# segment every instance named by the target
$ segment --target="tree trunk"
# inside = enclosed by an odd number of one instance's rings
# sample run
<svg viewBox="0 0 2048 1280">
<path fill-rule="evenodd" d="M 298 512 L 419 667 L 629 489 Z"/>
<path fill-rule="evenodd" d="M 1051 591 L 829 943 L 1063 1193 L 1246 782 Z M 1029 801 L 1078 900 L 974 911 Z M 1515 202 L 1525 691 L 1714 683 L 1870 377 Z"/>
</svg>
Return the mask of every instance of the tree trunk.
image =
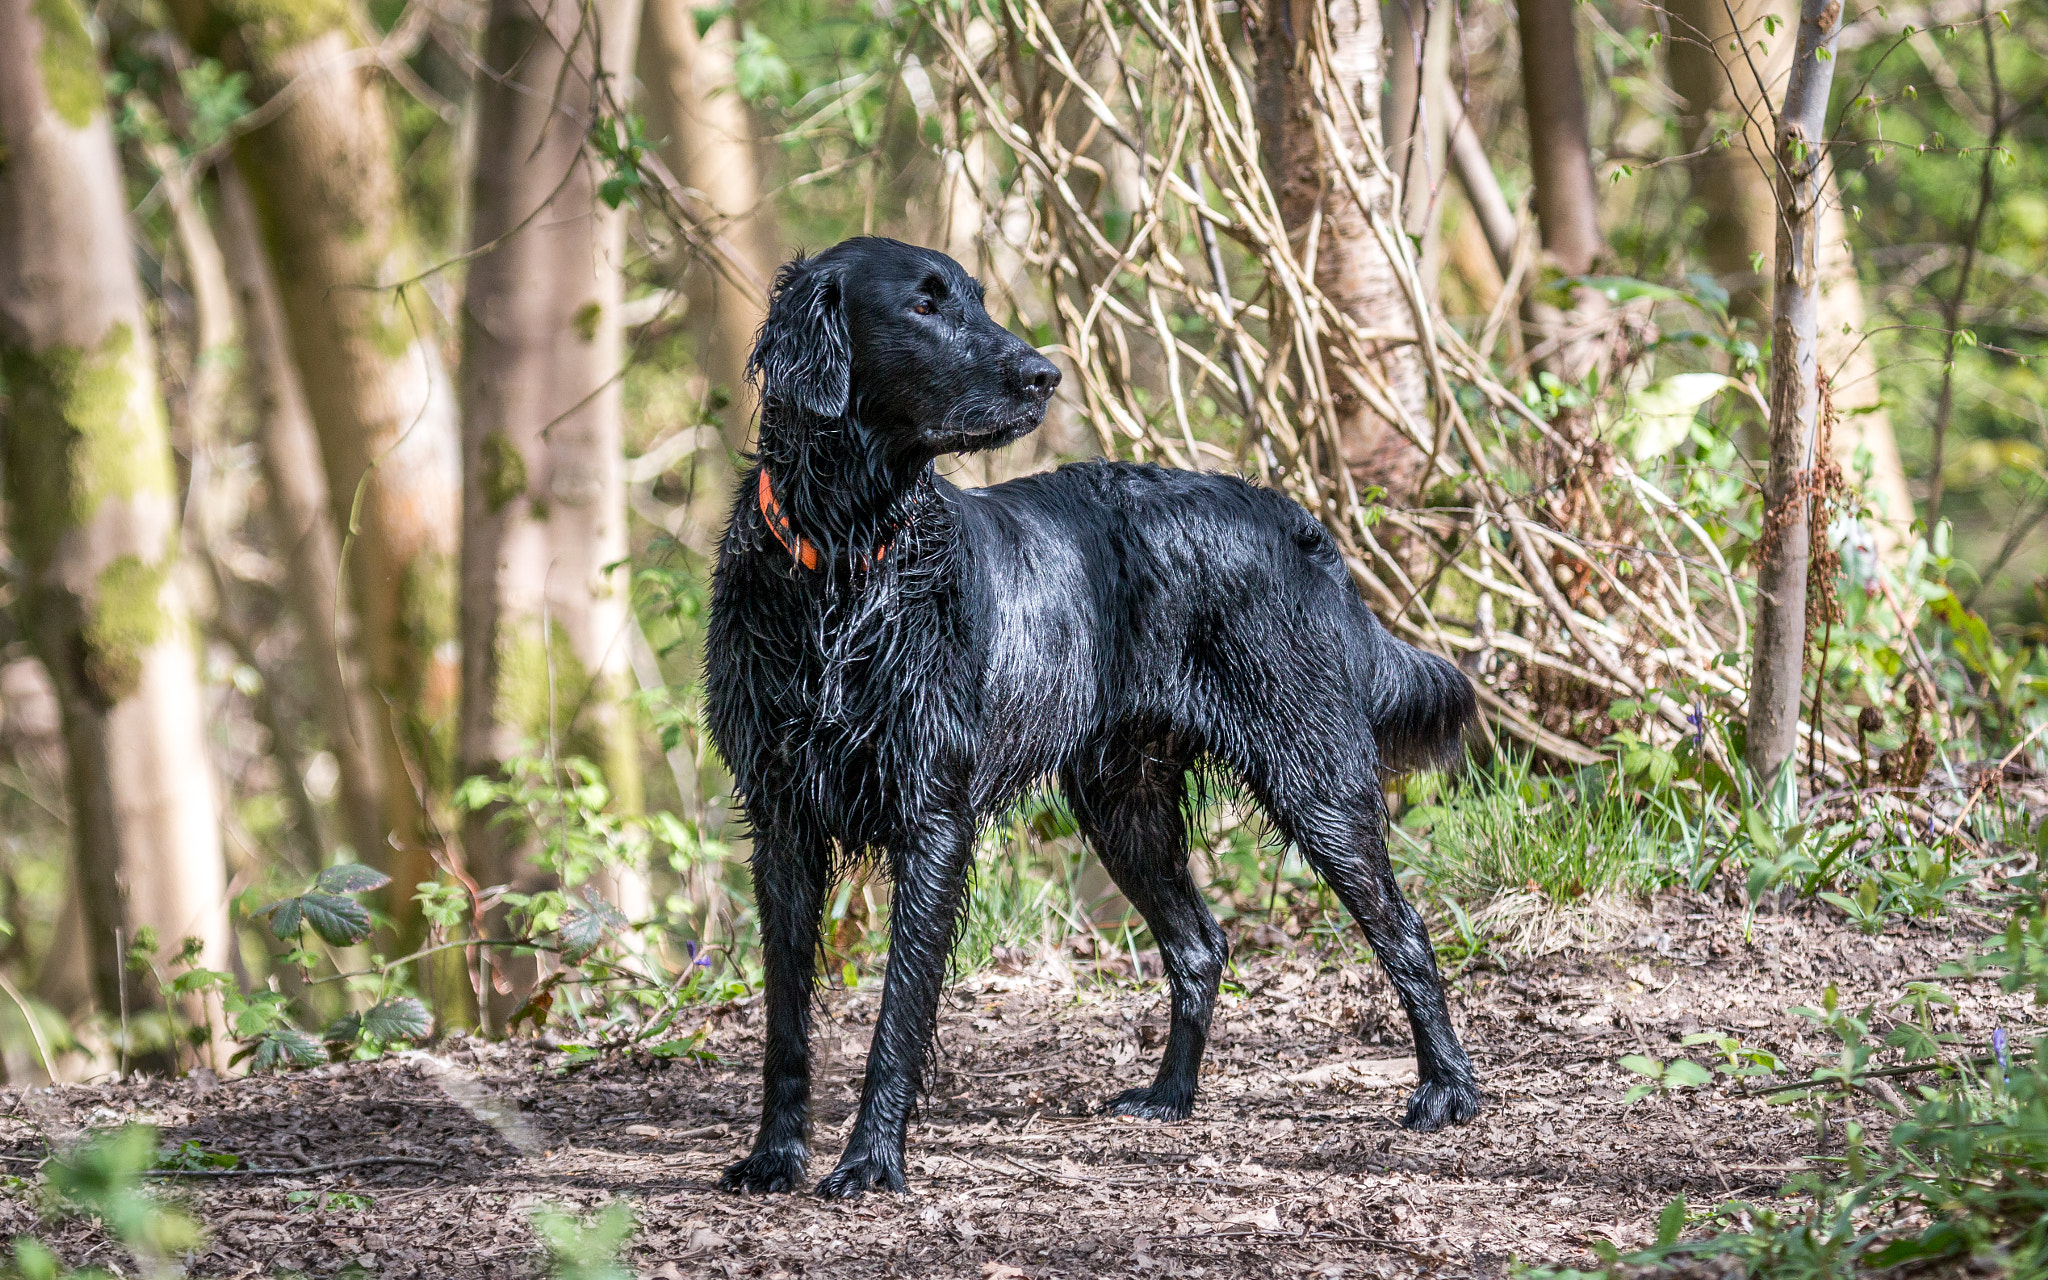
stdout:
<svg viewBox="0 0 2048 1280">
<path fill-rule="evenodd" d="M 1778 233 L 1763 84 L 1781 83 L 1794 42 L 1765 36 L 1763 18 L 1772 13 L 1791 21 L 1791 5 L 1784 0 L 1672 0 L 1668 66 L 1673 86 L 1686 103 L 1680 131 L 1685 151 L 1699 153 L 1692 162 L 1692 197 L 1708 215 L 1699 237 L 1700 258 L 1730 295 L 1730 313 L 1764 327 L 1771 316 L 1770 269 Z M 1872 468 L 1864 496 L 1884 516 L 1877 533 L 1880 552 L 1889 558 L 1908 544 L 1914 510 L 1891 424 L 1883 405 L 1875 357 L 1864 335 L 1864 304 L 1840 204 L 1831 188 L 1830 172 L 1819 215 L 1819 360 L 1832 381 L 1834 402 L 1841 415 L 1832 435 L 1833 452 L 1850 476 L 1858 448 L 1869 450 Z M 1748 56 L 1733 46 L 1740 31 L 1748 46 Z M 1725 129 L 1729 145 L 1714 145 Z"/>
<path fill-rule="evenodd" d="M 1380 10 L 1375 0 L 1275 0 L 1257 37 L 1259 120 L 1265 165 L 1297 253 L 1314 255 L 1316 286 L 1366 330 L 1414 332 L 1414 321 L 1394 267 L 1372 232 L 1369 219 L 1342 183 L 1327 179 L 1328 163 L 1312 115 L 1318 109 L 1305 71 L 1315 5 L 1324 2 L 1333 50 L 1331 74 L 1352 110 L 1333 103 L 1335 133 L 1356 164 L 1367 153 L 1359 128 L 1379 129 L 1382 76 Z M 1362 399 L 1341 383 L 1334 387 L 1343 460 L 1361 482 L 1378 485 L 1405 498 L 1413 493 L 1427 459 L 1399 426 L 1371 411 Z M 1427 422 L 1427 384 L 1424 364 L 1413 343 L 1388 343 L 1373 353 L 1399 404 L 1418 422 Z M 1373 166 L 1359 164 L 1359 188 L 1392 220 L 1392 191 Z"/>
<path fill-rule="evenodd" d="M 276 284 L 264 254 L 254 203 L 235 163 L 218 167 L 219 218 L 229 272 L 237 300 L 269 519 L 287 570 L 286 595 L 303 639 L 301 653 L 313 684 L 315 705 L 326 744 L 337 764 L 338 800 L 343 830 L 358 859 L 374 860 L 384 847 L 383 780 L 380 769 L 378 719 L 353 654 L 350 613 L 340 597 L 340 552 L 317 437 L 292 358 Z"/>
<path fill-rule="evenodd" d="M 1765 546 L 1759 559 L 1758 603 L 1746 744 L 1747 761 L 1779 818 L 1788 817 L 1796 799 L 1789 762 L 1795 757 L 1806 643 L 1806 582 L 1809 553 L 1808 483 L 1812 473 L 1819 398 L 1817 382 L 1820 273 L 1819 211 L 1825 196 L 1825 122 L 1841 16 L 1840 0 L 1803 0 L 1790 78 L 1776 133 L 1778 234 L 1775 250 L 1769 474 L 1765 498 Z"/>
<path fill-rule="evenodd" d="M 679 183 L 696 196 L 698 207 L 690 211 L 722 234 L 763 283 L 771 279 L 782 256 L 771 211 L 764 204 L 752 122 L 736 87 L 733 53 L 740 29 L 732 14 L 721 16 L 699 38 L 695 8 L 685 0 L 646 0 L 642 21 L 639 63 L 650 136 L 665 138 L 661 157 Z M 747 447 L 751 416 L 744 402 L 744 371 L 762 315 L 754 303 L 706 263 L 683 263 L 691 327 L 710 404 L 721 403 L 726 445 L 734 456 Z M 722 504 L 730 488 L 717 476 L 706 476 Z"/>
<path fill-rule="evenodd" d="M 1504 280 L 1511 270 L 1520 229 L 1518 215 L 1505 197 L 1483 143 L 1464 106 L 1453 94 L 1447 94 L 1445 110 L 1449 123 L 1451 161 L 1499 276 Z"/>
<path fill-rule="evenodd" d="M 1520 0 L 1517 11 L 1539 240 L 1550 264 L 1567 277 L 1590 274 L 1608 252 L 1599 224 L 1599 198 L 1592 162 L 1586 103 L 1579 69 L 1573 0 Z M 1564 311 L 1530 299 L 1524 313 L 1538 332 L 1537 363 L 1570 384 L 1604 372 L 1612 347 L 1605 300 L 1590 290 L 1576 290 L 1570 310 Z"/>
<path fill-rule="evenodd" d="M 621 407 L 619 394 L 621 217 L 596 199 L 597 170 L 583 148 L 594 106 L 592 42 L 577 35 L 584 8 L 575 0 L 492 0 L 476 91 L 481 164 L 473 178 L 474 244 L 464 315 L 463 430 L 466 472 L 462 574 L 463 691 L 460 754 L 464 774 L 497 776 L 511 757 L 547 753 L 588 757 L 603 768 L 617 805 L 638 807 L 637 735 L 623 698 L 631 686 L 627 580 Z M 530 891 L 554 880 L 533 863 L 530 835 L 481 811 L 466 820 L 465 843 L 477 881 Z M 617 76 L 630 62 L 635 0 L 611 0 L 594 8 L 606 37 L 605 66 Z M 629 916 L 643 918 L 649 907 L 643 875 L 606 884 Z M 514 1009 L 531 974 L 512 973 L 514 990 L 495 1001 L 500 1019 Z"/>
<path fill-rule="evenodd" d="M 96 1001 L 104 1017 L 165 1006 L 153 981 L 124 972 L 123 951 L 149 931 L 157 936 L 159 963 L 196 937 L 200 965 L 225 970 L 231 944 L 218 820 L 190 620 L 176 584 L 179 504 L 152 341 L 130 249 L 126 194 L 101 91 L 101 70 L 80 16 L 66 0 L 0 0 L 0 376 L 7 390 L 4 456 L 10 549 L 19 562 L 16 592 L 24 628 L 54 681 L 62 711 L 77 888 Z M 174 1062 L 174 1046 L 150 1065 Z"/>
<path fill-rule="evenodd" d="M 1434 298 L 1444 254 L 1442 240 L 1442 188 L 1446 181 L 1450 137 L 1443 109 L 1450 87 L 1450 58 L 1454 42 L 1455 12 L 1450 0 L 1385 0 L 1383 10 L 1389 53 L 1384 127 L 1388 165 L 1402 183 L 1402 225 L 1418 241 L 1422 283 Z"/>
<path fill-rule="evenodd" d="M 453 663 L 455 554 L 460 504 L 459 457 L 453 391 L 441 361 L 433 307 L 417 288 L 395 289 L 419 268 L 393 158 L 392 131 L 380 78 L 359 54 L 364 21 L 346 1 L 303 10 L 282 0 L 174 0 L 173 10 L 193 47 L 248 73 L 259 101 L 291 88 L 290 105 L 242 139 L 237 153 L 255 195 L 306 400 L 319 436 L 335 526 L 345 531 L 360 506 L 343 571 L 361 627 L 361 649 L 376 721 L 386 839 L 363 854 L 393 876 L 383 902 L 404 948 L 424 936 L 413 887 L 436 876 L 420 789 L 446 782 L 445 739 L 458 688 Z"/>
</svg>

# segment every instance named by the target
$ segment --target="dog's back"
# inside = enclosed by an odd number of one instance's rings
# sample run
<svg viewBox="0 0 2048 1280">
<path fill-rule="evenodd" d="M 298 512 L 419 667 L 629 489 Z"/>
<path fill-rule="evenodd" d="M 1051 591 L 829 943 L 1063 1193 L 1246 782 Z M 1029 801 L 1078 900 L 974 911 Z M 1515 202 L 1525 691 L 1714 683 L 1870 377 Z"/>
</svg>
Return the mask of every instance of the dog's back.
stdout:
<svg viewBox="0 0 2048 1280">
<path fill-rule="evenodd" d="M 1191 734 L 1224 759 L 1250 755 L 1263 721 L 1322 726 L 1343 738 L 1347 711 L 1369 730 L 1382 769 L 1400 770 L 1434 763 L 1452 754 L 1475 711 L 1471 686 L 1453 664 L 1394 639 L 1366 607 L 1328 533 L 1292 499 L 1234 477 L 1096 460 L 960 495 L 961 548 L 970 563 L 968 585 L 980 597 L 971 612 L 986 623 L 983 660 L 987 745 L 1006 758 L 995 771 L 1013 778 L 1053 764 L 1046 756 L 1097 733 L 1135 724 Z"/>
</svg>

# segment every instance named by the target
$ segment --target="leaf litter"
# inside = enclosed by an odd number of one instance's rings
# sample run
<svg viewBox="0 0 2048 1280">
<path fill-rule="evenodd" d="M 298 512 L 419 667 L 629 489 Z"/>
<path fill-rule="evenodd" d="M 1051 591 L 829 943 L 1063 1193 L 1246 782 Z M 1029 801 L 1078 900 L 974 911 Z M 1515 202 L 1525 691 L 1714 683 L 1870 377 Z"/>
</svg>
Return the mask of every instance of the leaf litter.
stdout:
<svg viewBox="0 0 2048 1280">
<path fill-rule="evenodd" d="M 1622 1056 L 1709 1061 L 1683 1038 L 1711 1030 L 1778 1057 L 1787 1079 L 1834 1060 L 1839 1049 L 1789 1010 L 1834 982 L 1844 1003 L 1887 1005 L 1981 947 L 1982 937 L 1949 924 L 1900 923 L 1879 938 L 1853 933 L 1823 907 L 1757 917 L 1671 894 L 1653 901 L 1633 935 L 1603 950 L 1491 958 L 1452 980 L 1452 1009 L 1481 1075 L 1487 1106 L 1472 1124 L 1438 1134 L 1411 1134 L 1395 1124 L 1415 1069 L 1404 1016 L 1366 951 L 1262 927 L 1239 939 L 1191 1121 L 1164 1125 L 1092 1114 L 1099 1101 L 1150 1076 L 1165 1038 L 1168 995 L 1153 966 L 1137 981 L 1129 958 L 1002 954 L 995 968 L 952 983 L 942 1005 L 937 1071 L 910 1136 L 908 1193 L 829 1205 L 806 1194 L 735 1198 L 712 1189 L 719 1171 L 746 1148 L 758 1102 L 763 1012 L 757 997 L 699 1011 L 676 1027 L 693 1052 L 566 1054 L 546 1038 L 494 1043 L 454 1034 L 430 1049 L 279 1074 L 0 1091 L 0 1160 L 17 1176 L 81 1132 L 147 1122 L 169 1148 L 233 1154 L 278 1176 L 179 1178 L 173 1191 L 206 1226 L 206 1242 L 185 1261 L 191 1276 L 355 1275 L 443 1280 L 544 1274 L 536 1211 L 629 1204 L 638 1224 L 623 1260 L 640 1277 L 969 1277 L 1038 1280 L 1111 1274 L 1171 1277 L 1507 1277 L 1512 1261 L 1589 1266 L 1597 1239 L 1628 1249 L 1649 1243 L 1666 1203 L 1766 1198 L 1820 1150 L 1813 1118 L 1765 1102 L 1773 1082 L 1732 1079 L 1626 1102 L 1643 1077 L 1618 1065 Z M 813 1179 L 828 1172 L 851 1123 L 880 986 L 822 992 L 816 1037 Z M 32 1232 L 74 1265 L 108 1265 L 120 1252 L 91 1221 L 41 1224 L 26 1180 L 0 1197 L 0 1239 Z M 2036 1013 L 1989 982 L 1951 981 L 1966 1042 L 2040 1028 Z M 1885 1128 L 1878 1110 L 1831 1118 Z"/>
</svg>

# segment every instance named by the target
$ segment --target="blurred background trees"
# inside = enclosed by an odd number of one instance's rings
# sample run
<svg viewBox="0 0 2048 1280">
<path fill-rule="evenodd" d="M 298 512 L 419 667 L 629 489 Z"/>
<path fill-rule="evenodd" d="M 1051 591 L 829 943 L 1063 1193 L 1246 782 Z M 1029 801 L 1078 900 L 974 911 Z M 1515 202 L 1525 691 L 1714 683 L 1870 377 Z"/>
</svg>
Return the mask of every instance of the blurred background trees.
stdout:
<svg viewBox="0 0 2048 1280">
<path fill-rule="evenodd" d="M 1100 452 L 1255 473 L 1308 500 L 1312 473 L 1383 609 L 1462 653 L 1504 729 L 1566 763 L 1597 758 L 1631 722 L 1617 697 L 1670 713 L 1740 692 L 1764 471 L 1774 256 L 1781 222 L 1772 139 L 1794 48 L 1791 0 L 1587 0 L 1065 4 L 778 0 L 700 7 L 673 0 L 0 0 L 0 431 L 5 431 L 5 611 L 0 638 L 0 967 L 23 1000 L 0 1007 L 0 1060 L 17 1079 L 44 1072 L 21 1019 L 35 1017 L 64 1073 L 199 1060 L 229 1006 L 197 972 L 359 1016 L 418 995 L 444 1025 L 548 1016 L 549 979 L 583 927 L 628 936 L 650 972 L 745 946 L 750 923 L 727 784 L 697 716 L 703 589 L 753 423 L 743 364 L 773 272 L 787 254 L 869 231 L 948 248 L 988 283 L 991 310 L 1077 369 L 1044 431 L 997 456 L 946 464 L 966 484 Z M 1817 534 L 1825 571 L 1874 601 L 1879 564 L 1903 598 L 1885 622 L 1858 606 L 1805 667 L 1838 774 L 1857 711 L 1926 676 L 1999 743 L 2030 728 L 2032 681 L 2048 686 L 2048 399 L 2037 366 L 2048 253 L 2048 19 L 1934 0 L 1844 15 L 1817 218 L 1818 364 L 1828 377 L 1832 450 L 1855 494 Z M 1623 643 L 1665 572 L 1727 658 L 1690 686 Z M 274 902 L 316 902 L 315 876 L 359 862 L 389 877 L 364 921 L 284 934 Z M 1491 502 L 1528 515 L 1543 573 L 1509 584 L 1484 562 L 1506 539 L 1468 515 Z M 1667 490 L 1711 546 L 1662 551 L 1632 476 Z M 834 902 L 835 946 L 852 947 L 887 904 L 882 886 L 860 884 Z M 488 945 L 510 931 L 558 939 L 554 953 Z M 313 949 L 351 981 L 306 986 Z M 1246 155 L 1215 141 L 1219 118 L 1256 143 Z M 1182 54 L 1239 77 L 1186 78 Z"/>
</svg>

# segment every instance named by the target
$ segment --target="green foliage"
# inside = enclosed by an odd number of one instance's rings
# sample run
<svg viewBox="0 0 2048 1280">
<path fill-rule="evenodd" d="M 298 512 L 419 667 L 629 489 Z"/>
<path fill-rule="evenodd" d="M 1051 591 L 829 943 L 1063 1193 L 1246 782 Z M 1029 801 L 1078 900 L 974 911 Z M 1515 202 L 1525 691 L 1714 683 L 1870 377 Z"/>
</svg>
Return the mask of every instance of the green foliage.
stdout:
<svg viewBox="0 0 2048 1280">
<path fill-rule="evenodd" d="M 173 1275 L 172 1260 L 197 1246 L 200 1238 L 198 1226 L 183 1212 L 144 1189 L 142 1180 L 149 1171 L 167 1168 L 221 1167 L 220 1158 L 190 1142 L 168 1153 L 160 1152 L 156 1131 L 145 1126 L 127 1126 L 93 1136 L 44 1164 L 39 1199 L 42 1217 L 52 1223 L 83 1216 L 95 1219 L 131 1254 L 146 1275 Z M 30 1236 L 19 1236 L 12 1243 L 13 1259 L 0 1268 L 5 1280 L 55 1280 L 59 1277 L 93 1280 L 109 1273 L 98 1270 L 75 1272 L 65 1269 L 52 1250 Z"/>
<path fill-rule="evenodd" d="M 1620 750 L 1616 768 L 1590 767 L 1571 775 L 1547 776 L 1535 772 L 1530 757 L 1500 752 L 1454 787 L 1434 795 L 1435 780 L 1411 783 L 1411 795 L 1420 800 L 1404 813 L 1397 826 L 1402 862 L 1435 891 L 1471 909 L 1506 891 L 1532 891 L 1553 902 L 1570 904 L 1599 893 L 1643 891 L 1669 882 L 1672 872 L 1665 850 L 1689 846 L 1681 816 L 1666 802 L 1677 767 L 1675 756 L 1632 738 Z"/>
<path fill-rule="evenodd" d="M 331 946 L 341 947 L 361 942 L 369 936 L 372 926 L 369 910 L 351 895 L 376 889 L 388 883 L 388 876 L 359 864 L 341 864 L 324 870 L 311 887 L 301 894 L 271 903 L 255 913 L 257 917 L 269 916 L 272 931 L 278 939 L 293 939 L 308 927 Z"/>
<path fill-rule="evenodd" d="M 1983 1274 L 2018 1277 L 2048 1274 L 2048 1071 L 2048 1039 L 2021 1051 L 1997 1028 L 1989 1055 L 1959 1060 L 1946 1055 L 1960 1043 L 1958 1033 L 1939 1029 L 1938 1020 L 1956 1009 L 1955 999 L 1934 983 L 1913 982 L 1890 1012 L 1905 1014 L 1881 1040 L 1872 1037 L 1879 1011 L 1843 1007 L 1832 983 L 1823 989 L 1819 1005 L 1793 1009 L 1841 1047 L 1837 1060 L 1772 1096 L 1771 1101 L 1800 1108 L 1812 1118 L 1823 1138 L 1831 1117 L 1853 1096 L 1866 1106 L 1876 1099 L 1898 1120 L 1882 1144 L 1873 1143 L 1859 1123 L 1843 1123 L 1844 1154 L 1813 1159 L 1821 1171 L 1792 1179 L 1775 1202 L 1730 1201 L 1697 1218 L 1713 1232 L 1691 1240 L 1680 1239 L 1688 1218 L 1681 1201 L 1664 1209 L 1654 1247 L 1624 1256 L 1602 1241 L 1593 1246 L 1607 1265 L 1596 1273 L 1535 1269 L 1524 1274 L 1544 1280 L 1646 1280 L 1658 1274 L 1699 1274 L 1685 1268 L 1703 1259 L 1727 1259 L 1754 1280 L 1831 1280 L 1893 1274 Z M 2002 969 L 2006 991 L 2034 988 L 2042 980 L 2041 955 L 2023 943 L 2042 915 L 2042 898 L 2031 876 L 2018 893 L 2007 934 L 1972 967 Z M 1653 1090 L 1704 1085 L 1712 1077 L 1696 1064 L 1629 1056 L 1619 1064 L 1651 1080 L 1630 1089 L 1631 1102 Z M 1776 1074 L 1778 1062 L 1716 1032 L 1687 1037 L 1687 1044 L 1716 1044 L 1724 1058 L 1713 1070 L 1738 1079 Z M 1923 1079 L 1912 1102 L 1893 1103 L 1871 1085 L 1880 1073 Z M 1906 1061 L 1881 1071 L 1874 1063 L 1888 1052 Z M 1673 1077 L 1680 1064 L 1693 1068 L 1680 1080 Z"/>
<path fill-rule="evenodd" d="M 1647 1078 L 1647 1082 L 1632 1086 L 1625 1096 L 1625 1102 L 1633 1103 L 1653 1093 L 1664 1093 L 1678 1089 L 1692 1089 L 1712 1082 L 1712 1072 L 1689 1059 L 1682 1058 L 1665 1061 L 1639 1054 L 1631 1054 L 1619 1059 L 1619 1066 Z"/>
<path fill-rule="evenodd" d="M 536 1209 L 531 1221 L 546 1250 L 546 1274 L 554 1280 L 631 1280 L 635 1272 L 620 1260 L 637 1229 L 633 1209 L 623 1201 L 612 1201 L 593 1214 L 583 1214 L 560 1206 L 548 1205 Z"/>
</svg>

